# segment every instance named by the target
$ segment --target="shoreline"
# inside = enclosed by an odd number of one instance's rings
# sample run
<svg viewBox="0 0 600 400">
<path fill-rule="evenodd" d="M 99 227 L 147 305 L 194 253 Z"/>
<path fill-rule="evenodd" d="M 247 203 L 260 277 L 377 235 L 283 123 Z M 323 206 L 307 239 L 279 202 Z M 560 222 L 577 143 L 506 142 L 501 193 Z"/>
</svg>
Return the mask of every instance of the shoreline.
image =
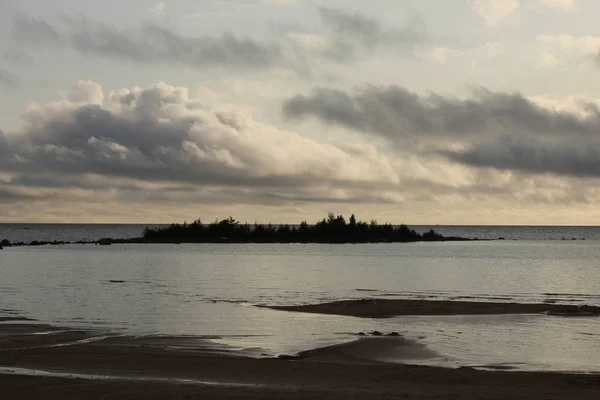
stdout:
<svg viewBox="0 0 600 400">
<path fill-rule="evenodd" d="M 600 307 L 584 305 L 569 305 L 546 303 L 541 304 L 486 302 L 476 302 L 441 300 L 415 300 L 370 298 L 372 299 L 346 300 L 314 304 L 282 306 L 257 306 L 259 307 L 282 311 L 347 316 L 365 318 L 389 318 L 399 316 L 441 316 L 464 315 L 491 315 L 514 314 L 545 314 L 553 316 L 572 317 L 592 317 L 600 316 Z"/>
<path fill-rule="evenodd" d="M 571 374 L 551 372 L 484 371 L 466 367 L 455 369 L 390 363 L 377 357 L 388 357 L 392 348 L 400 358 L 425 356 L 426 349 L 402 337 L 376 337 L 360 338 L 356 341 L 302 352 L 297 359 L 240 357 L 234 354 L 209 352 L 201 340 L 185 337 L 149 337 L 141 338 L 117 336 L 91 341 L 80 340 L 93 337 L 93 332 L 73 331 L 45 325 L 0 325 L 0 385 L 8 399 L 111 398 L 115 399 L 138 398 L 159 399 L 192 397 L 222 399 L 229 398 L 266 399 L 289 398 L 293 399 L 346 398 L 470 399 L 520 398 L 525 399 L 591 399 L 600 397 L 600 374 Z M 30 335 L 40 331 L 54 334 Z"/>
</svg>

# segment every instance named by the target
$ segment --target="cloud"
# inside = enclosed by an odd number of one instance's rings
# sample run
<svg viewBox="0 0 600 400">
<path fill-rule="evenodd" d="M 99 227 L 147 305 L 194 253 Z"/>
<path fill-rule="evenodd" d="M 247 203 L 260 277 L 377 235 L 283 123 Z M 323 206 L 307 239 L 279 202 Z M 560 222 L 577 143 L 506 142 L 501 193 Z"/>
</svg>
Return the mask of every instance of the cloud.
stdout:
<svg viewBox="0 0 600 400">
<path fill-rule="evenodd" d="M 174 64 L 194 68 L 222 66 L 263 68 L 285 62 L 280 47 L 276 44 L 265 44 L 249 39 L 239 38 L 231 33 L 218 36 L 186 37 L 168 29 L 151 24 L 147 24 L 138 29 L 122 30 L 81 17 L 76 19 L 66 18 L 64 29 L 58 29 L 45 20 L 33 18 L 24 14 L 17 14 L 13 24 L 13 38 L 19 43 L 31 46 L 48 45 L 71 48 L 85 55 L 99 56 L 142 63 L 151 63 Z"/>
<path fill-rule="evenodd" d="M 267 5 L 284 6 L 296 5 L 296 0 L 260 0 L 262 5 L 263 4 Z"/>
<path fill-rule="evenodd" d="M 600 36 L 578 36 L 566 34 L 541 34 L 536 37 L 536 42 L 544 48 L 561 51 L 566 55 L 573 57 L 577 57 L 588 56 L 597 53 L 600 49 Z"/>
<path fill-rule="evenodd" d="M 415 136 L 454 137 L 476 136 L 485 133 L 501 133 L 508 129 L 518 132 L 545 132 L 549 134 L 560 134 L 570 132 L 592 134 L 598 127 L 595 120 L 581 120 L 569 114 L 553 113 L 541 108 L 520 94 L 497 93 L 484 89 L 476 90 L 473 98 L 464 100 L 432 94 L 428 96 L 420 96 L 398 86 L 377 86 L 369 85 L 351 92 L 328 88 L 317 88 L 309 95 L 298 95 L 287 100 L 284 105 L 283 112 L 288 119 L 297 120 L 309 117 L 314 117 L 325 123 L 340 125 L 353 130 L 381 135 L 394 140 Z"/>
<path fill-rule="evenodd" d="M 538 57 L 536 65 L 537 68 L 560 68 L 565 66 L 549 51 L 543 51 Z"/>
<path fill-rule="evenodd" d="M 289 68 L 304 76 L 311 76 L 311 66 L 316 56 L 339 62 L 358 61 L 360 56 L 383 48 L 398 51 L 407 51 L 426 44 L 425 28 L 422 20 L 414 17 L 398 28 L 385 28 L 377 21 L 364 15 L 331 8 L 320 8 L 319 12 L 326 34 L 322 35 L 311 33 L 285 31 L 284 40 L 276 38 L 270 41 L 261 41 L 248 38 L 241 38 L 231 33 L 214 36 L 184 36 L 168 28 L 148 23 L 138 28 L 120 29 L 82 17 L 74 18 L 62 17 L 60 25 L 54 25 L 44 19 L 35 18 L 18 12 L 13 21 L 12 36 L 18 46 L 41 47 L 51 46 L 72 49 L 84 55 L 109 58 L 146 64 L 178 65 L 188 68 L 224 67 L 266 69 L 277 67 Z M 164 3 L 160 2 L 155 9 L 164 13 Z"/>
<path fill-rule="evenodd" d="M 400 148 L 411 148 L 439 154 L 452 160 L 470 166 L 587 177 L 600 175 L 596 158 L 600 153 L 600 140 L 596 138 L 600 129 L 600 109 L 597 103 L 578 101 L 578 108 L 585 112 L 576 112 L 571 109 L 549 109 L 518 93 L 508 94 L 479 89 L 468 99 L 449 98 L 434 94 L 423 97 L 397 86 L 367 86 L 350 93 L 336 89 L 316 88 L 310 96 L 298 95 L 285 102 L 283 112 L 288 119 L 299 120 L 311 117 L 328 124 L 333 124 L 364 133 L 383 137 Z"/>
<path fill-rule="evenodd" d="M 150 12 L 155 13 L 161 15 L 165 15 L 166 13 L 166 4 L 164 1 L 160 1 L 154 5 L 151 9 L 149 9 Z"/>
<path fill-rule="evenodd" d="M 355 212 L 373 217 L 373 205 L 397 220 L 398 205 L 411 210 L 419 221 L 448 222 L 467 207 L 485 204 L 491 207 L 526 207 L 546 205 L 593 204 L 600 193 L 580 179 L 595 177 L 594 172 L 598 110 L 587 101 L 573 98 L 567 106 L 560 108 L 553 97 L 530 100 L 514 95 L 480 91 L 469 101 L 431 95 L 424 97 L 395 88 L 370 104 L 372 112 L 389 101 L 380 118 L 393 116 L 393 108 L 411 109 L 403 118 L 392 117 L 391 124 L 410 122 L 388 131 L 385 123 L 358 122 L 364 115 L 359 111 L 352 123 L 366 132 L 383 127 L 382 131 L 371 133 L 385 138 L 396 145 L 323 143 L 256 121 L 249 113 L 204 106 L 203 98 L 191 95 L 189 89 L 160 83 L 144 89 L 136 87 L 107 92 L 94 81 L 78 81 L 54 102 L 30 105 L 22 116 L 23 126 L 18 132 L 0 133 L 0 201 L 11 205 L 10 209 L 0 207 L 0 216 L 5 220 L 71 220 L 170 221 L 196 217 L 233 215 L 247 221 L 297 221 L 302 214 L 310 221 L 328 211 Z M 345 95 L 356 111 L 362 107 L 358 92 Z M 556 166 L 561 160 L 560 149 L 579 156 Z M 501 143 L 507 154 L 486 154 Z M 569 110 L 581 102 L 586 112 L 579 115 Z M 539 156 L 528 154 L 519 158 L 517 153 L 537 149 Z M 559 131 L 567 132 L 568 143 L 564 143 Z M 368 87 L 362 91 L 377 93 L 378 87 Z M 404 103 L 398 103 L 397 93 L 403 93 Z M 405 138 L 419 146 L 403 145 Z M 431 129 L 442 124 L 448 131 Z M 347 118 L 344 111 L 334 118 Z"/>
<path fill-rule="evenodd" d="M 573 11 L 575 7 L 575 0 L 539 0 L 539 3 L 543 5 L 557 9 L 563 11 Z"/>
<path fill-rule="evenodd" d="M 510 17 L 519 13 L 522 5 L 522 0 L 474 0 L 473 5 L 474 10 L 484 21 L 488 27 L 496 27 L 505 21 Z M 575 0 L 537 0 L 538 4 L 556 9 L 561 11 L 570 12 L 575 10 Z"/>
<path fill-rule="evenodd" d="M 497 26 L 510 16 L 517 13 L 520 9 L 520 0 L 474 0 L 474 10 L 484 21 L 487 26 L 491 27 L 495 27 Z"/>
<path fill-rule="evenodd" d="M 148 89 L 134 88 L 105 93 L 99 85 L 90 81 L 79 81 L 68 91 L 62 93 L 59 101 L 41 105 L 32 105 L 22 117 L 25 124 L 22 132 L 0 135 L 0 172 L 11 174 L 13 185 L 36 185 L 40 188 L 49 177 L 53 178 L 48 186 L 61 187 L 57 180 L 81 187 L 89 177 L 101 177 L 106 187 L 118 187 L 114 181 L 125 181 L 131 187 L 133 182 L 156 185 L 156 190 L 171 190 L 173 185 L 208 188 L 216 192 L 227 190 L 246 191 L 248 197 L 257 196 L 285 199 L 328 198 L 332 201 L 351 201 L 355 198 L 366 198 L 360 188 L 398 184 L 399 178 L 386 157 L 370 146 L 339 146 L 319 143 L 256 121 L 248 115 L 203 108 L 200 99 L 191 97 L 188 89 L 160 83 Z M 237 201 L 244 201 L 241 195 Z"/>
<path fill-rule="evenodd" d="M 33 58 L 26 53 L 23 49 L 11 49 L 0 54 L 0 61 L 3 62 L 14 65 L 18 65 L 29 64 L 33 62 Z"/>
<path fill-rule="evenodd" d="M 340 9 L 321 7 L 319 13 L 324 25 L 330 32 L 329 40 L 331 44 L 327 53 L 330 58 L 341 60 L 352 59 L 362 52 L 369 52 L 381 47 L 405 51 L 425 45 L 427 38 L 425 25 L 422 19 L 416 16 L 409 19 L 399 28 L 385 28 L 376 20 L 362 14 L 350 12 Z"/>
<path fill-rule="evenodd" d="M 523 137 L 506 136 L 493 140 L 486 141 L 472 145 L 461 151 L 450 151 L 445 153 L 449 158 L 468 165 L 509 170 L 516 170 L 543 174 L 548 173 L 578 177 L 589 177 L 600 178 L 600 140 L 593 138 L 575 141 L 564 138 Z"/>
<path fill-rule="evenodd" d="M 14 89 L 20 86 L 21 82 L 17 75 L 16 75 L 9 71 L 0 68 L 0 86 L 5 88 L 8 89 Z"/>
<path fill-rule="evenodd" d="M 536 37 L 536 43 L 538 47 L 538 67 L 558 67 L 565 68 L 570 65 L 574 65 L 579 68 L 597 60 L 600 53 L 600 36 L 578 36 L 567 34 L 541 34 Z"/>
<path fill-rule="evenodd" d="M 63 42 L 65 39 L 59 31 L 44 19 L 35 18 L 23 13 L 17 13 L 14 19 L 12 27 L 12 36 L 17 42 L 25 44 L 35 44 L 39 45 L 48 44 L 55 44 Z"/>
<path fill-rule="evenodd" d="M 494 63 L 498 59 L 502 57 L 507 56 L 509 52 L 503 43 L 498 41 L 494 41 L 492 42 L 488 42 L 482 45 L 466 49 L 464 48 L 461 49 L 445 47 L 433 47 L 429 54 L 425 53 L 426 56 L 436 62 L 441 64 L 456 61 L 468 62 L 472 70 L 481 64 L 487 64 Z"/>
</svg>

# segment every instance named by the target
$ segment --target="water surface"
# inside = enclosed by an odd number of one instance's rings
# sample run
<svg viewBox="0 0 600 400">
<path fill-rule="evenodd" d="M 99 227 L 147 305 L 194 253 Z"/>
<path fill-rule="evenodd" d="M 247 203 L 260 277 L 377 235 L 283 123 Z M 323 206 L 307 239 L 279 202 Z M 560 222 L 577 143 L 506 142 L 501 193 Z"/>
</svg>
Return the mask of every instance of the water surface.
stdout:
<svg viewBox="0 0 600 400">
<path fill-rule="evenodd" d="M 98 329 L 117 333 L 213 336 L 212 341 L 257 356 L 272 356 L 355 339 L 354 333 L 373 330 L 398 331 L 413 339 L 421 341 L 439 355 L 431 359 L 413 361 L 440 365 L 483 365 L 524 369 L 547 369 L 573 371 L 600 371 L 600 320 L 596 318 L 562 318 L 539 315 L 438 317 L 401 317 L 384 320 L 290 313 L 256 308 L 256 304 L 295 304 L 368 297 L 547 302 L 600 305 L 600 283 L 597 260 L 600 249 L 599 241 L 495 241 L 486 242 L 336 245 L 308 244 L 231 245 L 227 244 L 77 246 L 4 249 L 0 255 L 0 308 L 47 323 Z"/>
</svg>

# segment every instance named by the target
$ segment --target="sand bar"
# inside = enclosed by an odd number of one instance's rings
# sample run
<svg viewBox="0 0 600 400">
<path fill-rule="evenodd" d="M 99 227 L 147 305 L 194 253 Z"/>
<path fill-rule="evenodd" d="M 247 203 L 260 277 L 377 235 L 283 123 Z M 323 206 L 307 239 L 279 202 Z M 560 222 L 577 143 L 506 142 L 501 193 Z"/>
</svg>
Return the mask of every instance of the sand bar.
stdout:
<svg viewBox="0 0 600 400">
<path fill-rule="evenodd" d="M 585 316 L 600 316 L 600 307 L 551 304 L 496 303 L 488 302 L 442 301 L 391 299 L 361 299 L 359 300 L 347 300 L 316 304 L 283 306 L 265 306 L 269 308 L 283 311 L 350 316 L 368 318 L 386 318 L 405 315 L 422 316 L 468 315 L 532 314 L 544 313 L 550 315 L 570 317 Z"/>
<path fill-rule="evenodd" d="M 372 357 L 388 353 L 393 347 L 397 357 L 424 350 L 403 338 L 363 338 L 355 342 L 308 351 L 300 354 L 297 361 L 277 359 L 255 359 L 203 352 L 202 340 L 195 341 L 189 338 L 165 337 L 146 338 L 116 337 L 90 342 L 77 341 L 65 346 L 52 346 L 58 341 L 68 341 L 78 335 L 58 328 L 53 335 L 39 335 L 48 347 L 36 339 L 35 348 L 17 348 L 0 339 L 0 385 L 4 397 L 12 399 L 151 399 L 374 399 L 513 399 L 600 399 L 600 376 L 551 373 L 535 373 L 473 370 L 469 368 L 449 369 L 391 364 Z M 22 369 L 41 372 L 36 376 L 25 376 Z M 15 339 L 15 330 L 1 337 Z M 0 332 L 7 327 L 0 325 Z M 12 367 L 14 374 L 7 374 Z"/>
</svg>

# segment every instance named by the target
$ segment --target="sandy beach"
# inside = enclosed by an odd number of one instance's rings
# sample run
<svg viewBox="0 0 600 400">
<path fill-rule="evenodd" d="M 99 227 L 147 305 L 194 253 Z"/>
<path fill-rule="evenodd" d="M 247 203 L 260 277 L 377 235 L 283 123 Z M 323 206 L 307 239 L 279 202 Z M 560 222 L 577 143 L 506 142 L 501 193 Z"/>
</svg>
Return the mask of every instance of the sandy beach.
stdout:
<svg viewBox="0 0 600 400">
<path fill-rule="evenodd" d="M 200 340 L 189 337 L 104 337 L 94 333 L 25 323 L 21 324 L 0 324 L 0 386 L 5 399 L 130 399 L 134 398 L 155 399 L 322 399 L 371 398 L 412 399 L 595 399 L 600 396 L 600 376 L 567 374 L 494 371 L 481 371 L 469 368 L 450 369 L 386 363 L 386 357 L 393 353 L 394 358 L 427 352 L 426 348 L 402 337 L 363 337 L 353 342 L 306 351 L 290 359 L 265 358 L 261 359 L 239 357 L 234 354 L 214 352 Z"/>
</svg>

